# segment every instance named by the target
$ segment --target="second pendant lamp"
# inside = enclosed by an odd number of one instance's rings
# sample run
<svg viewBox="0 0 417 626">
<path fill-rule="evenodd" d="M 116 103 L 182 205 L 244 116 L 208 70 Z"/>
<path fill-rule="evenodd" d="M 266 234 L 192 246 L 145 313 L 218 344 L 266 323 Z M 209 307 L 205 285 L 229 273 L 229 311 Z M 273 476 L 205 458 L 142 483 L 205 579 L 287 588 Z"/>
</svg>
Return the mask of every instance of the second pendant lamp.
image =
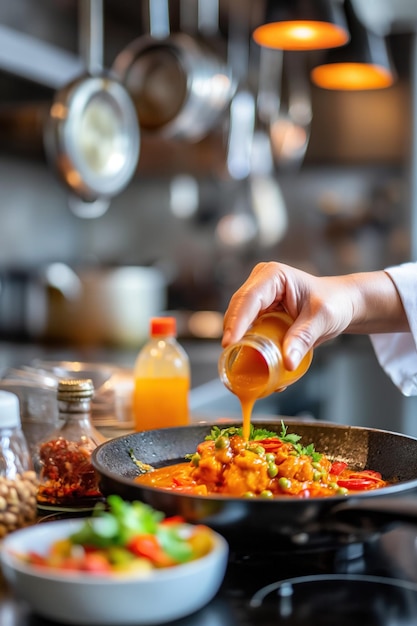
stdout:
<svg viewBox="0 0 417 626">
<path fill-rule="evenodd" d="M 385 38 L 370 31 L 362 24 L 356 15 L 351 0 L 345 0 L 344 7 L 351 38 L 348 44 L 342 47 L 327 51 L 326 56 L 322 63 L 313 68 L 310 75 L 313 83 L 319 87 L 331 90 L 366 90 L 386 88 L 391 86 L 395 80 L 395 72 L 390 57 Z"/>
</svg>

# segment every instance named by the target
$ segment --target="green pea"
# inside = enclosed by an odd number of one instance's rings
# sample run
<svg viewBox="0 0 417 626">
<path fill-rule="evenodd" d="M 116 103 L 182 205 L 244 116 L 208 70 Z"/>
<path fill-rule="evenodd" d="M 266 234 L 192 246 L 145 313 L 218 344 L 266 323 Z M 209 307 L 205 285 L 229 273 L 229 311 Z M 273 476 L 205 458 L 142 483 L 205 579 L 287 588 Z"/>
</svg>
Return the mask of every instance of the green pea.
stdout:
<svg viewBox="0 0 417 626">
<path fill-rule="evenodd" d="M 321 470 L 322 468 L 321 464 L 318 462 L 314 462 L 313 461 L 312 466 L 314 469 Z"/>
<path fill-rule="evenodd" d="M 264 457 L 265 455 L 265 450 L 262 446 L 258 445 L 256 445 L 248 444 L 246 447 L 247 450 L 259 456 Z"/>
<path fill-rule="evenodd" d="M 191 457 L 191 461 L 194 466 L 197 467 L 198 467 L 201 456 L 197 453 Z"/>
<path fill-rule="evenodd" d="M 276 477 L 278 473 L 278 469 L 275 463 L 269 463 L 268 466 L 268 475 L 272 478 Z"/>
<path fill-rule="evenodd" d="M 278 483 L 281 488 L 285 490 L 289 489 L 291 486 L 291 480 L 285 477 L 281 477 L 280 479 L 279 477 Z"/>
<path fill-rule="evenodd" d="M 244 492 L 243 497 L 251 499 L 249 498 L 255 498 L 255 494 L 252 492 L 250 491 L 245 493 Z"/>
<path fill-rule="evenodd" d="M 224 449 L 228 447 L 229 447 L 230 441 L 229 443 L 229 438 L 224 436 L 219 436 L 215 441 L 215 447 L 218 449 Z"/>
<path fill-rule="evenodd" d="M 268 463 L 275 463 L 275 455 L 272 453 L 266 453 L 265 458 Z"/>
<path fill-rule="evenodd" d="M 349 490 L 343 487 L 338 487 L 336 493 L 340 495 L 347 495 Z"/>
<path fill-rule="evenodd" d="M 273 498 L 273 493 L 269 490 L 264 490 L 260 493 L 260 497 L 268 499 Z"/>
<path fill-rule="evenodd" d="M 322 477 L 322 473 L 316 470 L 313 473 L 313 481 L 318 482 Z"/>
</svg>

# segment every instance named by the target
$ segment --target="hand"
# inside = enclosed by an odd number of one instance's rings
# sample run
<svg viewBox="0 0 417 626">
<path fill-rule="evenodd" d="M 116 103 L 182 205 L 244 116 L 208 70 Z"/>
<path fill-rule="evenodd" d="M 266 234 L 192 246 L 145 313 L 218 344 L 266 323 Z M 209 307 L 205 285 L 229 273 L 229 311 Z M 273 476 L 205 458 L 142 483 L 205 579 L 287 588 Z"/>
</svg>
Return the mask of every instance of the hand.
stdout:
<svg viewBox="0 0 417 626">
<path fill-rule="evenodd" d="M 257 317 L 267 310 L 285 310 L 295 320 L 284 338 L 283 353 L 285 366 L 291 370 L 295 369 L 308 350 L 347 331 L 360 333 L 371 332 L 383 332 L 397 326 L 403 329 L 406 324 L 404 312 L 397 292 L 389 276 L 384 271 L 353 274 L 342 276 L 317 277 L 287 265 L 275 262 L 257 264 L 248 278 L 232 297 L 224 317 L 224 332 L 222 342 L 223 347 L 239 340 Z"/>
</svg>

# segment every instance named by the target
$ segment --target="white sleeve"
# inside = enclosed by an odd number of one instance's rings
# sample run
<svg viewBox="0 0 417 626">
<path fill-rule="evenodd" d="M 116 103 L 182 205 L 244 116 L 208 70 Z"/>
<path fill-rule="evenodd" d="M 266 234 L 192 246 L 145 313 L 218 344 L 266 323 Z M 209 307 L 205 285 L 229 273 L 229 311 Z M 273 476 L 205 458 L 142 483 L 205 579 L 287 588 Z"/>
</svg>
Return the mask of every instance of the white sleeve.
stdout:
<svg viewBox="0 0 417 626">
<path fill-rule="evenodd" d="M 376 355 L 381 366 L 399 389 L 407 396 L 417 396 L 417 263 L 410 262 L 394 267 L 390 267 L 385 270 L 391 277 L 400 295 L 409 323 L 411 332 L 403 333 L 392 333 L 371 335 L 371 339 Z"/>
</svg>

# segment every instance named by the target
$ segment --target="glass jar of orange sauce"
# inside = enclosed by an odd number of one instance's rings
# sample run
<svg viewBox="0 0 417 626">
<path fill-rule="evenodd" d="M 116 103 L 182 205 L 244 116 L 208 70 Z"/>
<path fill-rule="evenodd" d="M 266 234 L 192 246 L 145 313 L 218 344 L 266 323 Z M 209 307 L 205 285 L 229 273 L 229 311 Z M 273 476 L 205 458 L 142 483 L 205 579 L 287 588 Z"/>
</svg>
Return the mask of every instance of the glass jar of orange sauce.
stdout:
<svg viewBox="0 0 417 626">
<path fill-rule="evenodd" d="M 225 348 L 220 356 L 218 366 L 220 378 L 226 387 L 239 398 L 242 407 L 244 436 L 248 439 L 252 410 L 256 400 L 267 396 L 274 392 L 281 391 L 301 378 L 310 366 L 314 351 L 309 351 L 295 370 L 291 371 L 286 368 L 283 361 L 282 348 L 283 339 L 293 320 L 286 312 L 268 312 L 258 317 L 241 340 Z"/>
</svg>

